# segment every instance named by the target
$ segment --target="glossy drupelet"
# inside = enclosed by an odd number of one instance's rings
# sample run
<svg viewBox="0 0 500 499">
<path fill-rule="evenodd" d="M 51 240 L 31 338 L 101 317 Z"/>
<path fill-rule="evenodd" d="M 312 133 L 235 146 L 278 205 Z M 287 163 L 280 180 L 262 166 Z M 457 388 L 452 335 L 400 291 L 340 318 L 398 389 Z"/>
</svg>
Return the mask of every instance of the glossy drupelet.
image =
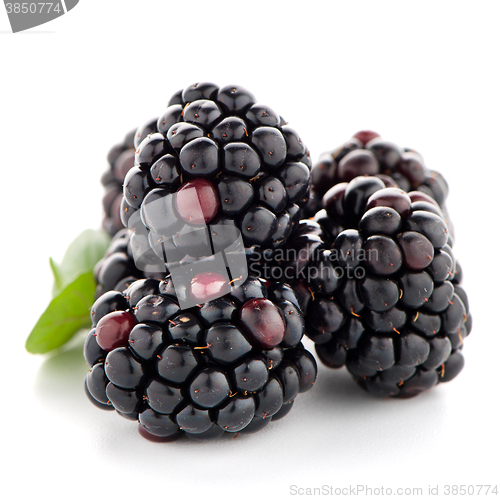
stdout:
<svg viewBox="0 0 500 499">
<path fill-rule="evenodd" d="M 169 440 L 183 434 L 195 440 L 214 439 L 225 433 L 251 433 L 284 416 L 291 408 L 297 395 L 310 389 L 315 382 L 317 367 L 313 356 L 303 348 L 301 341 L 305 327 L 296 296 L 289 286 L 281 286 L 268 294 L 268 283 L 252 277 L 225 296 L 191 309 L 180 310 L 171 281 L 168 276 L 165 280 L 145 279 L 137 280 L 123 292 L 109 290 L 95 302 L 91 312 L 93 327 L 85 341 L 84 356 L 90 368 L 85 380 L 85 389 L 92 403 L 104 409 L 114 409 L 126 418 L 139 421 L 142 436 Z"/>
<path fill-rule="evenodd" d="M 129 287 L 129 285 L 139 279 L 148 278 L 153 278 L 158 279 L 165 276 L 165 272 L 159 272 L 156 268 L 151 271 L 143 270 L 137 268 L 134 261 L 133 254 L 130 244 L 131 232 L 127 229 L 122 228 L 112 239 L 103 259 L 97 263 L 94 269 L 94 276 L 96 283 L 96 299 L 108 291 L 113 290 L 123 292 Z"/>
<path fill-rule="evenodd" d="M 151 120 L 137 131 L 135 142 L 136 147 L 135 164 L 124 180 L 124 200 L 121 211 L 123 224 L 147 241 L 158 257 L 176 263 L 190 250 L 195 253 L 188 256 L 199 257 L 204 247 L 210 244 L 219 250 L 231 245 L 240 230 L 245 247 L 277 248 L 284 245 L 298 219 L 300 207 L 308 203 L 311 165 L 308 151 L 297 133 L 273 110 L 267 106 L 259 104 L 250 92 L 239 86 L 220 87 L 211 83 L 197 83 L 186 88 L 172 97 L 167 108 L 157 120 Z M 203 228 L 206 223 L 210 227 L 207 234 Z"/>
<path fill-rule="evenodd" d="M 134 143 L 134 138 L 136 133 L 135 129 L 127 134 L 123 141 L 112 147 L 107 156 L 108 167 L 101 177 L 101 183 L 105 190 L 102 202 L 104 215 L 102 225 L 104 230 L 112 237 L 124 227 L 121 221 L 121 207 L 123 196 L 123 183 L 127 173 L 134 165 L 135 152 Z"/>
<path fill-rule="evenodd" d="M 418 191 L 423 193 L 435 200 L 444 212 L 445 217 L 448 218 L 445 206 L 445 202 L 448 195 L 448 184 L 444 178 L 439 172 L 431 170 L 426 166 L 422 155 L 412 149 L 400 147 L 393 143 L 385 140 L 375 132 L 369 131 L 362 131 L 357 133 L 349 140 L 332 151 L 323 153 L 312 169 L 311 174 L 312 190 L 309 203 L 304 210 L 305 217 L 312 217 L 321 207 L 321 202 L 327 191 L 337 184 L 343 185 L 358 176 L 375 176 L 381 179 L 387 187 L 398 187 L 406 192 Z"/>
<path fill-rule="evenodd" d="M 293 250 L 271 264 L 280 269 L 285 279 L 292 279 L 306 318 L 306 334 L 315 342 L 318 356 L 325 365 L 335 368 L 345 365 L 358 384 L 373 394 L 384 396 L 412 397 L 438 383 L 454 378 L 463 366 L 462 348 L 465 337 L 470 333 L 472 322 L 466 293 L 460 285 L 462 272 L 453 255 L 446 223 L 437 202 L 419 191 L 407 193 L 397 188 L 386 188 L 381 178 L 355 177 L 350 182 L 332 187 L 323 197 L 323 210 L 318 213 L 316 221 L 308 220 L 300 222 L 287 247 Z"/>
</svg>

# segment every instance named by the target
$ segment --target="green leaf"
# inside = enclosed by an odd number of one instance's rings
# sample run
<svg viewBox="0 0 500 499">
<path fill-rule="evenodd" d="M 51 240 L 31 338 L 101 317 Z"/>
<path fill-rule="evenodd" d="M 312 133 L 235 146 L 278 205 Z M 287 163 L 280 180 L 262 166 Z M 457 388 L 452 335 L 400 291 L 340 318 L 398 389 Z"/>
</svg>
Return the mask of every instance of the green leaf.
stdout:
<svg viewBox="0 0 500 499">
<path fill-rule="evenodd" d="M 110 237 L 104 232 L 89 229 L 80 234 L 69 246 L 60 265 L 56 265 L 52 260 L 51 264 L 55 279 L 55 294 L 74 280 L 80 275 L 92 271 L 97 262 L 102 259 L 110 243 Z"/>
<path fill-rule="evenodd" d="M 109 236 L 102 231 L 86 230 L 75 239 L 69 246 L 61 263 L 57 264 L 51 257 L 50 264 L 54 277 L 53 299 L 38 321 L 26 342 L 26 349 L 32 353 L 45 353 L 60 347 L 69 341 L 80 329 L 91 326 L 89 312 L 94 299 L 96 285 L 93 276 L 93 270 L 98 261 L 102 259 L 109 245 Z"/>
<path fill-rule="evenodd" d="M 63 280 L 59 267 L 55 261 L 51 258 L 49 260 L 54 279 L 53 295 L 56 295 L 58 290 L 64 287 Z"/>
<path fill-rule="evenodd" d="M 26 349 L 31 353 L 46 353 L 62 346 L 73 337 L 76 332 L 83 328 L 89 328 L 91 324 L 90 317 L 90 309 L 94 301 L 95 285 L 92 270 L 79 276 L 75 280 L 64 287 L 53 299 L 36 324 L 26 342 Z"/>
</svg>

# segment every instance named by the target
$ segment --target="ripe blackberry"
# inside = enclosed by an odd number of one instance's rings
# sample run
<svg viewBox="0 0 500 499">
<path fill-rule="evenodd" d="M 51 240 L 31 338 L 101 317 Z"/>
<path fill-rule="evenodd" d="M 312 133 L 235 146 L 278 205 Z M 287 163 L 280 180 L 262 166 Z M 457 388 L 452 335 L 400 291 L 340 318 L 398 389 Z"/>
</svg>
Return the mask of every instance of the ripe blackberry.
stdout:
<svg viewBox="0 0 500 499">
<path fill-rule="evenodd" d="M 122 142 L 112 147 L 108 154 L 108 168 L 101 177 L 101 183 L 105 189 L 105 193 L 102 201 L 103 205 L 104 215 L 102 225 L 104 229 L 109 235 L 113 236 L 124 227 L 120 217 L 121 205 L 123 196 L 122 189 L 123 183 L 127 173 L 134 165 L 135 152 L 134 143 L 135 129 L 127 134 Z"/>
<path fill-rule="evenodd" d="M 379 177 L 387 187 L 398 187 L 407 192 L 414 191 L 422 192 L 422 202 L 430 202 L 429 197 L 438 204 L 447 219 L 445 204 L 448 193 L 448 184 L 440 173 L 427 168 L 421 155 L 412 149 L 402 148 L 381 138 L 377 133 L 369 131 L 361 131 L 336 149 L 322 154 L 317 162 L 313 167 L 311 173 L 312 191 L 310 201 L 304 211 L 306 217 L 312 217 L 320 209 L 323 197 L 333 186 L 338 184 L 343 185 L 356 177 L 366 175 Z"/>
<path fill-rule="evenodd" d="M 156 123 L 152 120 L 136 134 L 135 166 L 129 171 L 124 181 L 124 200 L 122 204 L 122 221 L 126 227 L 145 235 L 158 258 L 177 263 L 186 254 L 194 258 L 211 254 L 231 245 L 240 232 L 245 247 L 277 248 L 285 244 L 298 217 L 300 206 L 306 205 L 309 195 L 310 161 L 308 151 L 298 135 L 282 118 L 269 107 L 256 103 L 254 96 L 244 88 L 232 85 L 221 88 L 211 83 L 197 83 L 176 94 Z"/>
<path fill-rule="evenodd" d="M 133 234 L 127 229 L 122 228 L 113 238 L 103 259 L 97 263 L 94 269 L 94 276 L 97 284 L 96 299 L 108 291 L 113 291 L 123 292 L 133 283 L 138 279 L 148 278 L 159 279 L 163 278 L 165 274 L 158 271 L 157 267 L 151 271 L 139 269 L 135 264 L 131 244 L 133 241 Z"/>
<path fill-rule="evenodd" d="M 355 177 L 348 183 L 334 185 L 323 197 L 324 209 L 315 222 L 310 220 L 301 221 L 287 247 L 295 250 L 290 254 L 283 253 L 278 263 L 283 276 L 296 278 L 294 286 L 306 316 L 306 333 L 316 344 L 316 350 L 321 361 L 329 367 L 336 368 L 345 365 L 360 386 L 372 393 L 383 396 L 411 397 L 438 383 L 452 379 L 463 367 L 462 346 L 464 338 L 470 333 L 472 321 L 466 293 L 460 285 L 461 272 L 456 273 L 457 266 L 449 241 L 448 227 L 436 203 L 421 202 L 421 191 L 407 193 L 397 188 L 386 188 L 382 179 L 373 177 Z"/>
<path fill-rule="evenodd" d="M 84 356 L 91 369 L 85 379 L 86 393 L 95 405 L 104 409 L 113 408 L 125 418 L 139 421 L 141 433 L 147 437 L 173 438 L 185 434 L 196 440 L 216 438 L 227 432 L 251 433 L 282 417 L 290 410 L 297 395 L 310 389 L 315 382 L 317 367 L 313 356 L 300 344 L 306 326 L 296 298 L 291 288 L 271 286 L 268 294 L 268 283 L 253 277 L 221 298 L 190 309 L 181 310 L 173 289 L 171 277 L 162 280 L 140 279 L 130 285 L 124 292 L 110 291 L 101 296 L 92 307 L 91 317 L 94 326 L 85 341 Z M 195 292 L 193 284 L 188 292 Z"/>
</svg>

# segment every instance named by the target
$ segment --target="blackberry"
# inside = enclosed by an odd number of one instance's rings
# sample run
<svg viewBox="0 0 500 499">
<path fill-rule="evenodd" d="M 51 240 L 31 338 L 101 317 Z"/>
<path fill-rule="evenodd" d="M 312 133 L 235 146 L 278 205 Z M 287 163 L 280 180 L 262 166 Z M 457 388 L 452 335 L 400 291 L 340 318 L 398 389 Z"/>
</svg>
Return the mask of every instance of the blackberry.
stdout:
<svg viewBox="0 0 500 499">
<path fill-rule="evenodd" d="M 212 83 L 197 83 L 174 95 L 166 110 L 156 123 L 152 120 L 139 129 L 136 139 L 135 165 L 124 179 L 124 200 L 121 207 L 121 217 L 123 224 L 149 243 L 157 258 L 170 264 L 178 264 L 186 254 L 194 258 L 206 256 L 229 246 L 241 235 L 244 247 L 277 248 L 284 245 L 298 219 L 299 209 L 308 202 L 311 164 L 308 151 L 297 133 L 271 108 L 257 103 L 253 95 L 242 87 L 232 85 L 220 88 Z"/>
<path fill-rule="evenodd" d="M 378 177 L 386 187 L 397 187 L 407 192 L 416 191 L 412 198 L 412 202 L 424 202 L 439 205 L 434 209 L 444 216 L 450 226 L 450 232 L 453 232 L 445 206 L 445 202 L 448 195 L 448 184 L 440 173 L 427 168 L 421 155 L 412 149 L 402 148 L 381 138 L 376 132 L 368 131 L 360 131 L 346 142 L 332 151 L 322 154 L 317 162 L 313 167 L 311 173 L 312 191 L 309 202 L 304 211 L 304 217 L 312 217 L 320 210 L 323 197 L 333 186 L 349 182 L 356 177 L 365 175 Z"/>
<path fill-rule="evenodd" d="M 251 433 L 282 417 L 290 410 L 297 395 L 310 389 L 315 382 L 317 367 L 313 356 L 303 348 L 301 341 L 305 329 L 304 318 L 298 306 L 298 300 L 291 288 L 277 286 L 253 277 L 221 298 L 190 309 L 181 310 L 169 276 L 162 280 L 138 279 L 124 291 L 109 291 L 101 296 L 92 307 L 91 316 L 94 325 L 85 342 L 84 355 L 90 369 L 85 380 L 85 389 L 92 403 L 104 409 L 114 409 L 125 418 L 139 421 L 140 433 L 147 438 L 172 439 L 185 434 L 196 441 L 217 438 L 223 434 L 240 432 Z"/>
<path fill-rule="evenodd" d="M 133 250 L 131 246 L 131 236 L 133 241 L 133 235 L 129 230 L 122 228 L 113 238 L 103 259 L 94 267 L 94 275 L 97 285 L 96 298 L 110 291 L 126 292 L 129 286 L 139 279 L 147 278 L 160 279 L 166 275 L 156 268 L 151 271 L 142 270 L 136 266 L 134 261 Z"/>
<path fill-rule="evenodd" d="M 332 368 L 346 366 L 359 385 L 375 395 L 401 397 L 411 397 L 440 382 L 448 381 L 457 375 L 463 365 L 462 349 L 463 341 L 470 332 L 472 323 L 467 296 L 460 284 L 462 274 L 451 249 L 448 227 L 435 203 L 413 201 L 422 198 L 422 192 L 407 192 L 395 187 L 387 188 L 379 177 L 356 177 L 349 182 L 335 185 L 323 197 L 324 208 L 314 220 L 304 220 L 299 223 L 287 247 L 295 251 L 274 256 L 274 269 L 279 268 L 285 279 L 295 278 L 292 287 L 296 290 L 306 317 L 306 333 L 316 344 L 316 350 L 321 362 Z"/>
<path fill-rule="evenodd" d="M 122 142 L 112 147 L 107 156 L 108 164 L 108 168 L 101 177 L 101 183 L 105 189 L 105 193 L 102 201 L 104 214 L 102 225 L 105 231 L 112 237 L 123 228 L 120 213 L 123 196 L 122 191 L 122 186 L 127 173 L 134 165 L 135 153 L 134 142 L 135 130 L 128 133 Z"/>
</svg>

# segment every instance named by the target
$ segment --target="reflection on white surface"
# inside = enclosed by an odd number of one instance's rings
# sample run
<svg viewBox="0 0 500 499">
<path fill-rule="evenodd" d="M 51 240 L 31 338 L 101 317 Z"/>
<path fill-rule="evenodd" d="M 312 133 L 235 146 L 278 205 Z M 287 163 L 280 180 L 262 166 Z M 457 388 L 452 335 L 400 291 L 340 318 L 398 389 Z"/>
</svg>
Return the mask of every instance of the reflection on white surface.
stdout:
<svg viewBox="0 0 500 499">
<path fill-rule="evenodd" d="M 54 459 L 64 471 L 63 482 L 77 475 L 82 480 L 92 470 L 108 470 L 102 476 L 94 475 L 92 485 L 105 487 L 107 478 L 116 474 L 140 476 L 151 483 L 169 482 L 169 490 L 181 490 L 188 483 L 196 490 L 210 487 L 235 488 L 244 496 L 271 490 L 285 497 L 291 484 L 303 487 L 354 483 L 420 485 L 442 480 L 445 468 L 458 479 L 463 461 L 462 449 L 467 445 L 477 445 L 477 433 L 487 433 L 487 415 L 482 415 L 484 426 L 475 427 L 476 436 L 466 432 L 467 421 L 478 417 L 483 411 L 472 403 L 465 405 L 460 394 L 472 383 L 470 365 L 454 383 L 438 386 L 414 399 L 404 400 L 375 398 L 356 387 L 346 370 L 330 370 L 321 366 L 318 380 L 313 390 L 298 397 L 293 411 L 285 418 L 268 426 L 260 433 L 233 438 L 230 434 L 214 442 L 199 443 L 185 439 L 165 444 L 156 444 L 142 439 L 136 431 L 136 423 L 124 419 L 112 412 L 101 411 L 88 402 L 82 388 L 86 367 L 81 354 L 81 344 L 51 357 L 41 364 L 34 381 L 34 391 L 30 404 L 35 405 L 37 418 L 31 412 L 20 415 L 30 421 L 37 437 L 31 439 L 28 461 L 37 462 L 38 472 L 48 472 Z M 143 485 L 134 481 L 126 486 L 130 492 L 139 493 Z M 260 478 L 246 483 L 241 482 L 241 475 Z M 77 456 L 76 461 L 63 459 L 65 455 Z M 441 465 L 435 466 L 436 455 L 441 455 Z M 41 455 L 51 456 L 50 460 L 40 460 Z M 275 476 L 269 470 L 280 470 Z M 482 470 L 494 469 L 492 464 Z"/>
</svg>

